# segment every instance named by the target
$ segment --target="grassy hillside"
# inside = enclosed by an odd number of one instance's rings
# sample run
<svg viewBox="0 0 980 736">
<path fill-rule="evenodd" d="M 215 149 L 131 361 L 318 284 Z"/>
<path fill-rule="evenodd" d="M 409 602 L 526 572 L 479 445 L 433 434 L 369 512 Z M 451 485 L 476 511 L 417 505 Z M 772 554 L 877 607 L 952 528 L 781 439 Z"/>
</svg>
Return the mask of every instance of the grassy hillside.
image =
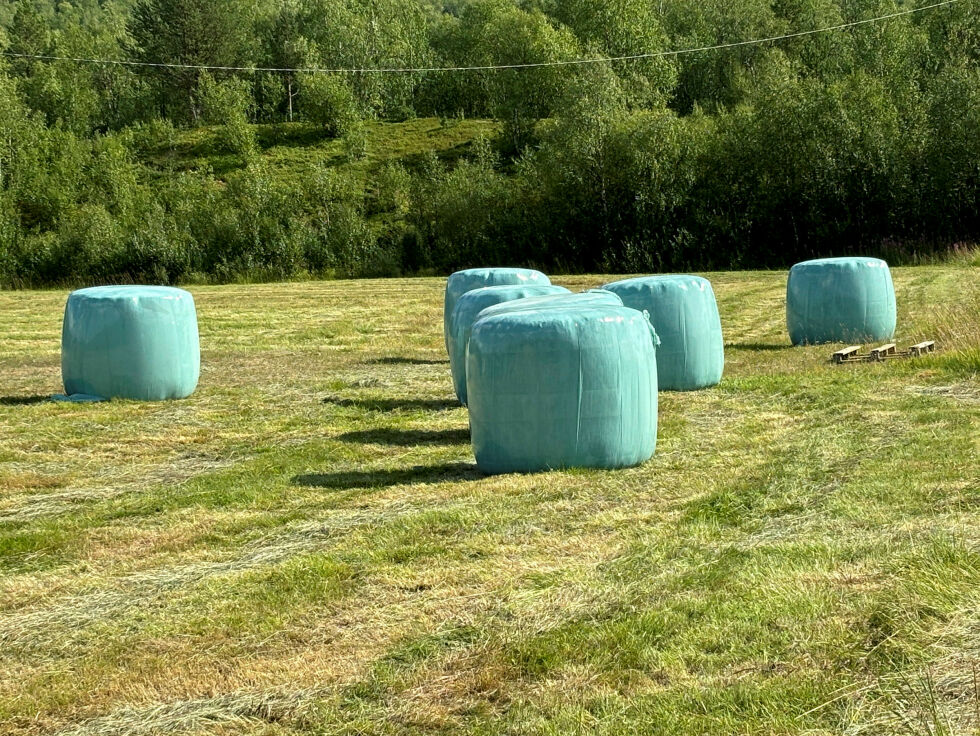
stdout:
<svg viewBox="0 0 980 736">
<path fill-rule="evenodd" d="M 386 163 L 399 163 L 413 169 L 426 155 L 434 154 L 447 161 L 453 161 L 469 151 L 474 141 L 481 137 L 492 138 L 500 127 L 493 121 L 423 118 L 397 123 L 370 121 L 364 124 L 364 156 L 352 160 L 348 157 L 342 139 L 329 136 L 321 127 L 303 123 L 285 123 L 253 126 L 259 150 L 257 160 L 269 165 L 286 179 L 301 179 L 315 165 L 334 166 L 365 177 Z M 204 127 L 174 132 L 173 144 L 152 146 L 141 158 L 144 163 L 160 171 L 211 171 L 220 179 L 235 171 L 244 169 L 246 164 L 240 156 L 222 152 L 221 129 Z"/>
<path fill-rule="evenodd" d="M 906 266 L 980 240 L 980 135 L 980 16 L 975 2 L 671 0 L 125 0 L 9 0 L 0 10 L 0 288 L 58 287 L 123 282 L 226 284 L 240 282 L 446 274 L 467 266 L 504 262 L 572 273 L 784 268 L 808 258 L 863 252 Z"/>
<path fill-rule="evenodd" d="M 205 366 L 199 392 L 182 403 L 67 405 L 45 401 L 59 386 L 60 292 L 1 293 L 0 373 L 0 732 L 22 734 L 503 734 L 965 734 L 978 727 L 976 671 L 980 600 L 980 472 L 980 284 L 973 269 L 950 266 L 895 269 L 901 343 L 936 337 L 943 352 L 915 362 L 836 367 L 827 364 L 831 347 L 791 348 L 784 333 L 782 272 L 712 273 L 728 345 L 727 375 L 720 387 L 692 394 L 662 393 L 660 444 L 652 462 L 622 473 L 585 471 L 483 477 L 472 464 L 465 411 L 453 401 L 441 333 L 442 279 L 197 287 Z M 573 288 L 595 286 L 610 276 L 562 279 Z"/>
</svg>

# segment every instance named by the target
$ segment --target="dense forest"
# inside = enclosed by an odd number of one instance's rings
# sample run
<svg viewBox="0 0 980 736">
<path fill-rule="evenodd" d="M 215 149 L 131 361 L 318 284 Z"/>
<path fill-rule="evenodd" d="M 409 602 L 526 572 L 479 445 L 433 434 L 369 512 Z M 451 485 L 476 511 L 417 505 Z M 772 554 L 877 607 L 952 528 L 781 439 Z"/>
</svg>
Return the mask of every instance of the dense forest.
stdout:
<svg viewBox="0 0 980 736">
<path fill-rule="evenodd" d="M 640 271 L 781 266 L 811 255 L 863 252 L 902 258 L 976 239 L 980 230 L 980 2 L 967 0 L 850 28 L 766 43 L 644 59 L 497 70 L 325 73 L 321 71 L 488 66 L 599 59 L 741 42 L 869 19 L 931 4 L 932 0 L 344 0 L 7 0 L 0 9 L 0 285 L 15 286 L 140 280 L 161 282 L 436 272 L 489 263 L 532 264 L 556 270 Z M 469 139 L 402 154 L 385 137 L 423 118 L 436 121 L 427 135 Z M 178 68 L 91 63 L 79 59 L 178 63 Z M 303 150 L 302 164 L 284 164 L 274 153 Z M 204 71 L 200 67 L 276 68 L 283 71 Z"/>
</svg>

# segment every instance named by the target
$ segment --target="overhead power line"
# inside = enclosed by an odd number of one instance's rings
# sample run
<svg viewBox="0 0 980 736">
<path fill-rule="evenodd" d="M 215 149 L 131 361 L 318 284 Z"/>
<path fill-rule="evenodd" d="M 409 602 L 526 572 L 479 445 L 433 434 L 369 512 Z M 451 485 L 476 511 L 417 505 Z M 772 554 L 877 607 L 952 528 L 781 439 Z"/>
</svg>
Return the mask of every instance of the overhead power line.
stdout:
<svg viewBox="0 0 980 736">
<path fill-rule="evenodd" d="M 407 74 L 420 73 L 488 71 L 588 65 L 672 57 L 769 43 L 842 30 L 889 20 L 955 4 L 962 0 L 944 0 L 934 4 L 842 24 L 763 38 L 707 46 L 620 56 L 499 65 L 484 65 L 449 67 L 421 67 L 309 68 L 242 67 L 105 59 L 97 59 L 62 56 L 25 54 L 6 51 L 0 53 L 10 58 L 44 61 L 55 61 L 144 68 L 257 73 L 352 74 Z"/>
</svg>

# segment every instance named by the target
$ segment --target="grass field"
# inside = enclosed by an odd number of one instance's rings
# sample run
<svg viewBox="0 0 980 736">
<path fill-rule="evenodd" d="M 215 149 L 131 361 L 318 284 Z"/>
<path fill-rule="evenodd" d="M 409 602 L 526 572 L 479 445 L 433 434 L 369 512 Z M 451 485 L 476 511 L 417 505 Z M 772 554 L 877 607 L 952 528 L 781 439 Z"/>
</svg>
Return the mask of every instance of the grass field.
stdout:
<svg viewBox="0 0 980 736">
<path fill-rule="evenodd" d="M 945 350 L 918 361 L 832 368 L 827 347 L 792 349 L 784 332 L 784 272 L 712 274 L 728 345 L 726 378 L 719 387 L 694 394 L 662 394 L 658 455 L 643 467 L 619 472 L 582 471 L 483 477 L 472 462 L 465 411 L 454 402 L 440 330 L 443 280 L 429 279 L 196 288 L 205 364 L 198 393 L 178 403 L 67 405 L 44 400 L 58 390 L 62 292 L 0 292 L 0 732 L 22 734 L 895 734 L 970 734 L 980 729 L 980 270 L 964 266 L 895 269 L 901 343 L 937 338 Z M 595 286 L 610 277 L 559 279 L 574 289 Z"/>
<path fill-rule="evenodd" d="M 349 161 L 342 138 L 331 138 L 322 128 L 303 123 L 254 126 L 258 147 L 257 160 L 268 166 L 278 177 L 300 182 L 320 165 L 334 167 L 366 184 L 370 174 L 384 164 L 396 162 L 413 169 L 430 153 L 450 163 L 471 152 L 474 142 L 481 138 L 492 139 L 500 127 L 492 121 L 479 119 L 461 120 L 441 120 L 437 118 L 419 118 L 400 123 L 369 121 L 363 127 L 365 149 L 363 158 Z M 208 172 L 219 180 L 246 168 L 246 162 L 237 154 L 221 153 L 220 130 L 213 126 L 175 132 L 172 144 L 154 147 L 144 153 L 140 160 L 158 173 L 174 171 L 185 172 L 189 171 Z"/>
</svg>

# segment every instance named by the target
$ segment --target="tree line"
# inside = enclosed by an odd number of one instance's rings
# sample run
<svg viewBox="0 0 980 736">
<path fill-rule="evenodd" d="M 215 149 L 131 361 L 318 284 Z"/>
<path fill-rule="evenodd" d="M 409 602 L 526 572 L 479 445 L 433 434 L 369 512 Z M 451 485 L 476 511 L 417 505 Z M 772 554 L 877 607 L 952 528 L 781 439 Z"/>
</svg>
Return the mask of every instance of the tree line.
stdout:
<svg viewBox="0 0 980 736">
<path fill-rule="evenodd" d="M 410 73 L 320 73 L 302 70 L 489 66 L 598 59 L 725 44 L 862 20 L 914 8 L 901 0 L 420 0 L 20 0 L 0 8 L 0 283 L 37 285 L 122 280 L 180 281 L 436 272 L 489 263 L 533 264 L 556 270 L 640 271 L 783 266 L 806 256 L 865 251 L 898 258 L 977 238 L 980 225 L 980 7 L 972 0 L 854 28 L 757 45 L 635 60 L 500 70 Z M 495 134 L 453 161 L 433 155 L 356 169 L 324 160 L 298 180 L 270 167 L 262 157 L 264 131 L 306 126 L 343 142 L 347 163 L 364 159 L 369 121 L 404 121 L 419 117 L 495 119 Z M 217 132 L 218 152 L 241 159 L 233 172 L 167 169 L 151 156 L 200 126 Z M 178 64 L 168 68 L 42 60 L 43 56 Z M 278 72 L 200 70 L 199 66 L 284 69 Z"/>
</svg>

